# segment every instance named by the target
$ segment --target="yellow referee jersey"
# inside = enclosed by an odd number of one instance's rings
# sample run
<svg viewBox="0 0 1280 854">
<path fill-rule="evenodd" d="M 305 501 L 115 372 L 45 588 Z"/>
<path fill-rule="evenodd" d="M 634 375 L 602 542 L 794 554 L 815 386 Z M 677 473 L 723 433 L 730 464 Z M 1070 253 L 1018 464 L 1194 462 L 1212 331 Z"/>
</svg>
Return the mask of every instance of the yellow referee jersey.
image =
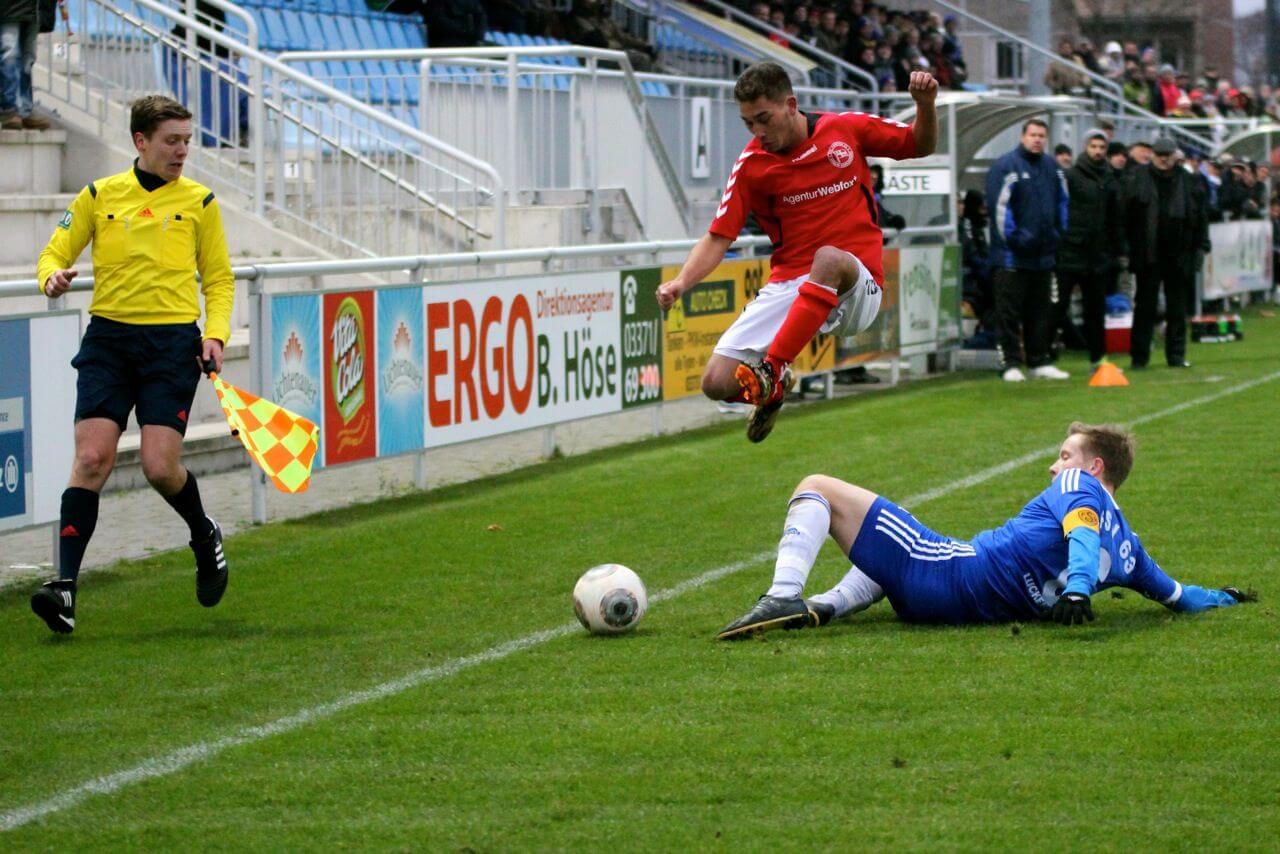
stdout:
<svg viewBox="0 0 1280 854">
<path fill-rule="evenodd" d="M 81 191 L 60 220 L 38 261 L 37 277 L 42 289 L 50 274 L 71 266 L 91 239 L 95 283 L 90 313 L 120 322 L 147 325 L 195 322 L 200 318 L 196 273 L 200 273 L 207 314 L 204 336 L 227 343 L 235 285 L 218 203 L 208 188 L 184 177 L 164 184 L 157 176 L 132 169 L 91 183 Z"/>
</svg>

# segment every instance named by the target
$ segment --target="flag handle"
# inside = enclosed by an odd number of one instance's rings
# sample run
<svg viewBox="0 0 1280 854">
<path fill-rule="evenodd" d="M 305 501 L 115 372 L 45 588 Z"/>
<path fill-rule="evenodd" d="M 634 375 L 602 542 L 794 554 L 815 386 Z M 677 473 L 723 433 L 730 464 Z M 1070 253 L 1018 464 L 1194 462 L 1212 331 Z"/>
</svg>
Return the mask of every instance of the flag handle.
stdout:
<svg viewBox="0 0 1280 854">
<path fill-rule="evenodd" d="M 203 373 L 212 378 L 215 374 L 216 368 L 216 362 L 212 359 L 206 359 L 202 361 L 202 369 Z"/>
</svg>

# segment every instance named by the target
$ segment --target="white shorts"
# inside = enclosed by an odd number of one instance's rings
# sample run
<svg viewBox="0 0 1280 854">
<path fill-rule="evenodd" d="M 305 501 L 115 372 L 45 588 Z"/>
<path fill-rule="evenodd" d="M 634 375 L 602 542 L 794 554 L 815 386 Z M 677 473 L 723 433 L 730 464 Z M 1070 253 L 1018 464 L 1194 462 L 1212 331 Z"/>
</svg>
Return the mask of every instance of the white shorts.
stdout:
<svg viewBox="0 0 1280 854">
<path fill-rule="evenodd" d="M 799 286 L 809 278 L 805 276 L 790 280 L 768 283 L 746 307 L 719 339 L 713 352 L 742 361 L 757 361 L 763 358 L 781 326 L 798 294 Z M 859 271 L 858 281 L 839 297 L 839 301 L 821 328 L 821 332 L 834 334 L 841 337 L 854 335 L 868 328 L 876 318 L 881 302 L 882 290 L 865 266 L 857 257 L 849 253 Z"/>
</svg>

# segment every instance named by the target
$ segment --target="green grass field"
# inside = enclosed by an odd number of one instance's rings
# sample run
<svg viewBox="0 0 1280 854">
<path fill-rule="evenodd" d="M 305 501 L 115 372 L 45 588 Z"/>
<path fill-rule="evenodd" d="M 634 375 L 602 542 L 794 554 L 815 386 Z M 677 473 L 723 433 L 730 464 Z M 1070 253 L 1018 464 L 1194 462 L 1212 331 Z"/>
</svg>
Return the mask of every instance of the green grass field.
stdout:
<svg viewBox="0 0 1280 854">
<path fill-rule="evenodd" d="M 898 848 L 1274 850 L 1280 822 L 1280 649 L 1277 645 L 1280 320 L 1248 313 L 1244 343 L 1192 347 L 1193 371 L 1146 370 L 1126 389 L 1086 389 L 1080 359 L 1066 360 L 1076 380 L 1009 387 L 988 375 L 953 375 L 829 404 L 784 410 L 773 438 L 753 447 L 736 423 L 541 465 L 489 480 L 255 529 L 227 541 L 233 579 L 224 603 L 210 612 L 196 605 L 188 551 L 118 565 L 83 579 L 75 636 L 55 639 L 27 609 L 28 589 L 0 594 L 0 850 L 393 848 L 430 850 Z M 962 538 L 1002 522 L 1042 487 L 1066 423 L 1075 420 L 1138 422 L 1138 464 L 1118 499 L 1151 553 L 1182 582 L 1256 587 L 1260 604 L 1182 618 L 1134 594 L 1095 596 L 1096 623 L 1070 630 L 1047 624 L 958 629 L 900 624 L 885 603 L 834 627 L 723 645 L 711 636 L 766 588 L 789 492 L 803 474 L 829 472 L 903 501 L 931 527 Z M 659 597 L 636 634 L 604 640 L 574 627 L 569 592 L 581 571 L 603 561 L 631 565 Z M 829 543 L 813 573 L 810 590 L 826 589 L 848 566 Z M 981 481 L 984 471 L 1030 454 L 1033 460 Z"/>
</svg>

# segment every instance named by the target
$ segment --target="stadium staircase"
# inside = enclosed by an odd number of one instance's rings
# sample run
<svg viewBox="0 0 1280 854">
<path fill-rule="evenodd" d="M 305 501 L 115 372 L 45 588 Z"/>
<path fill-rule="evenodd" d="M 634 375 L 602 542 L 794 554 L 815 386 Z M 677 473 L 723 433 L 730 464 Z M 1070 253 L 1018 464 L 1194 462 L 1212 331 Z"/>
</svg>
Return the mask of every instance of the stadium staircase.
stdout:
<svg viewBox="0 0 1280 854">
<path fill-rule="evenodd" d="M 56 111 L 61 126 L 78 124 L 94 133 L 123 126 L 126 102 L 145 91 L 169 91 L 196 109 L 201 147 L 191 161 L 192 175 L 211 185 L 228 204 L 238 205 L 310 245 L 315 252 L 345 257 L 417 254 L 633 239 L 644 234 L 628 201 L 607 188 L 593 198 L 565 187 L 512 187 L 509 199 L 493 166 L 418 130 L 417 89 L 403 86 L 405 63 L 344 63 L 304 69 L 285 68 L 271 59 L 281 51 L 321 47 L 422 48 L 424 32 L 416 17 L 373 12 L 356 0 L 232 4 L 209 0 L 225 10 L 226 22 L 213 24 L 219 34 L 195 24 L 184 38 L 173 31 L 183 21 L 173 0 L 69 0 L 71 36 L 61 28 L 41 45 L 37 78 L 38 99 Z M 588 210 L 605 208 L 605 223 L 584 226 Z M 397 94 L 397 108 L 383 112 L 376 101 Z M 261 161 L 255 161 L 254 142 L 266 149 Z M 262 139 L 254 141 L 248 127 L 262 127 Z M 253 117 L 259 90 L 263 116 Z"/>
<path fill-rule="evenodd" d="M 372 11 L 363 0 L 244 0 L 239 4 L 257 23 L 259 47 L 272 55 L 309 50 L 404 50 L 424 48 L 425 35 L 420 16 Z M 506 206 L 505 248 L 625 241 L 644 238 L 646 232 L 624 187 L 592 190 L 547 184 L 510 184 L 511 195 Z M 417 63 L 410 60 L 358 60 L 338 59 L 304 63 L 297 69 L 366 104 L 373 105 L 400 122 L 426 132 L 420 108 Z M 488 32 L 486 42 L 499 47 L 569 46 L 568 42 L 523 34 Z M 483 78 L 476 67 L 455 63 L 434 64 L 430 73 L 434 79 L 481 83 Z M 568 74 L 549 74 L 520 78 L 520 88 L 541 88 L 569 93 L 574 83 Z M 567 56 L 529 59 L 532 64 L 581 68 L 579 60 Z M 482 231 L 496 229 L 491 209 L 479 211 L 476 222 Z M 642 83 L 645 94 L 664 95 L 662 84 Z M 476 241 L 475 249 L 496 248 L 499 240 Z M 244 28 L 229 18 L 227 29 L 245 37 Z M 497 87 L 506 84 L 501 74 L 488 81 Z M 476 150 L 463 144 L 460 149 L 476 155 Z"/>
</svg>

